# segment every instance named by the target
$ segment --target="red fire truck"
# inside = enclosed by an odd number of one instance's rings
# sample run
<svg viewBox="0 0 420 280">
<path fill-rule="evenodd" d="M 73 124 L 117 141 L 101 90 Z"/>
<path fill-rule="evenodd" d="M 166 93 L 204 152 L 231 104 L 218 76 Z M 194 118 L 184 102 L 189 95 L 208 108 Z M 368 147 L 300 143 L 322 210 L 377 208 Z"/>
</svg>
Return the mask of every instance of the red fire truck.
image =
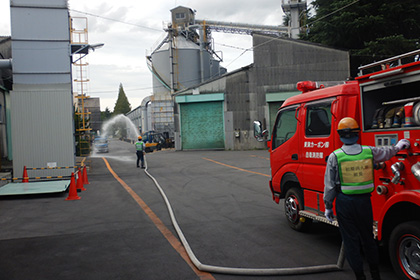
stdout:
<svg viewBox="0 0 420 280">
<path fill-rule="evenodd" d="M 313 220 L 329 223 L 323 214 L 325 210 L 323 200 L 324 178 L 327 156 L 343 145 L 336 130 L 338 123 L 343 117 L 351 117 L 358 121 L 361 128 L 359 143 L 363 145 L 378 146 L 394 145 L 401 139 L 409 139 L 411 148 L 400 152 L 390 160 L 377 166 L 374 175 L 375 190 L 372 194 L 372 201 L 374 217 L 374 235 L 380 243 L 388 248 L 390 258 L 396 272 L 404 279 L 420 279 L 420 71 L 419 50 L 364 66 L 359 67 L 360 74 L 356 79 L 327 87 L 315 82 L 298 82 L 297 87 L 302 93 L 286 100 L 278 112 L 268 145 L 270 154 L 271 178 L 269 185 L 273 199 L 277 204 L 283 197 L 285 214 L 289 224 L 295 230 L 305 230 Z M 261 142 L 268 133 L 262 130 L 261 122 L 254 121 L 254 135 Z M 334 225 L 339 226 L 335 220 Z"/>
</svg>

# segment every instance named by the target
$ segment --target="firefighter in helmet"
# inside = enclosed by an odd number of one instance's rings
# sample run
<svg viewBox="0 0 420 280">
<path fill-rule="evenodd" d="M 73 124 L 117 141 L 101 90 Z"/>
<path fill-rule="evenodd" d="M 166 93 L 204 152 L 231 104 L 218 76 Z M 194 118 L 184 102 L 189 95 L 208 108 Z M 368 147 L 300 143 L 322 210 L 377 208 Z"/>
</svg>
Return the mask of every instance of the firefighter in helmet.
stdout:
<svg viewBox="0 0 420 280">
<path fill-rule="evenodd" d="M 324 191 L 325 215 L 328 220 L 333 221 L 333 203 L 336 199 L 336 213 L 340 231 L 344 245 L 346 257 L 357 278 L 355 279 L 366 279 L 363 268 L 363 259 L 361 255 L 362 249 L 369 264 L 372 279 L 376 280 L 380 279 L 379 268 L 378 269 L 379 259 L 378 250 L 373 235 L 373 217 L 371 201 L 371 193 L 374 189 L 373 172 L 373 167 L 375 163 L 384 162 L 395 156 L 399 151 L 410 148 L 410 142 L 405 139 L 400 140 L 395 146 L 379 147 L 363 146 L 357 143 L 359 136 L 360 129 L 357 121 L 349 117 L 340 120 L 337 131 L 344 145 L 329 155 L 327 163 L 324 181 L 325 187 Z"/>
<path fill-rule="evenodd" d="M 136 150 L 137 160 L 137 164 L 136 165 L 138 169 L 139 165 L 140 160 L 141 162 L 141 168 L 144 168 L 144 155 L 145 145 L 143 141 L 142 140 L 142 136 L 138 136 L 138 140 L 135 144 Z"/>
</svg>

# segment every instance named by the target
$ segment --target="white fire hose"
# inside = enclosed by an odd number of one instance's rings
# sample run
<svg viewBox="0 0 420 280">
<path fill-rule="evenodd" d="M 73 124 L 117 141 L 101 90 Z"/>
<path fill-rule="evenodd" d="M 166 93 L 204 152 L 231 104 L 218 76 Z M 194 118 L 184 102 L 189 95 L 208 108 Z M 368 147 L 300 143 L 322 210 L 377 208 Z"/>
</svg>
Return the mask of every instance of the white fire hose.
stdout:
<svg viewBox="0 0 420 280">
<path fill-rule="evenodd" d="M 146 157 L 144 157 L 145 163 L 145 167 L 144 171 L 152 180 L 159 191 L 165 202 L 173 225 L 191 261 L 200 271 L 212 273 L 230 274 L 239 275 L 261 275 L 259 276 L 285 275 L 308 274 L 326 272 L 342 270 L 344 263 L 344 247 L 342 242 L 339 256 L 336 264 L 301 267 L 287 268 L 245 268 L 223 267 L 203 264 L 197 259 L 178 224 L 170 203 L 166 195 L 156 179 L 148 172 Z"/>
</svg>

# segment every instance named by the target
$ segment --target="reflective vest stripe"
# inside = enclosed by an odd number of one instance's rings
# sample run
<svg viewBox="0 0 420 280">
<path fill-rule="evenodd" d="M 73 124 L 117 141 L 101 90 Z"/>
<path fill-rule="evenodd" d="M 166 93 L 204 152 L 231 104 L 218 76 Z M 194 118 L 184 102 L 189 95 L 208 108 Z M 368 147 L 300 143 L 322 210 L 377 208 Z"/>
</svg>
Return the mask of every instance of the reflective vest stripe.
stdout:
<svg viewBox="0 0 420 280">
<path fill-rule="evenodd" d="M 362 146 L 362 152 L 358 154 L 354 155 L 349 155 L 345 153 L 341 148 L 333 152 L 336 154 L 340 179 L 341 187 L 341 191 L 345 194 L 360 194 L 369 193 L 374 190 L 373 177 L 373 156 L 372 152 L 370 148 L 366 146 Z"/>
<path fill-rule="evenodd" d="M 138 151 L 142 151 L 143 150 L 143 146 L 144 142 L 136 142 L 135 144 L 137 152 Z"/>
<path fill-rule="evenodd" d="M 342 192 L 345 194 L 362 194 L 371 193 L 374 189 L 374 185 L 372 182 L 371 184 L 356 186 L 341 186 Z"/>
</svg>

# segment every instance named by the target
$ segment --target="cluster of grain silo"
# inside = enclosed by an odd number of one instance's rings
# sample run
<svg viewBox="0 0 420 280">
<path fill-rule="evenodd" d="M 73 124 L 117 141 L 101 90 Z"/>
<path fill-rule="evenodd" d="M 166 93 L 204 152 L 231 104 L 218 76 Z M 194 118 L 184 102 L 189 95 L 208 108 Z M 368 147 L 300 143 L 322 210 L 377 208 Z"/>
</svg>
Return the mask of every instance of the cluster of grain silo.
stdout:
<svg viewBox="0 0 420 280">
<path fill-rule="evenodd" d="M 156 74 L 158 74 L 161 79 L 160 81 L 156 76 L 153 80 L 153 93 L 159 93 L 171 90 L 171 76 L 172 74 L 172 80 L 174 90 L 184 89 L 196 85 L 209 79 L 220 75 L 224 70 L 220 68 L 220 61 L 213 58 L 212 54 L 206 50 L 202 50 L 199 45 L 182 36 L 177 36 L 171 39 L 173 40 L 168 40 L 156 50 L 152 53 L 151 57 Z M 174 65 L 171 70 L 170 64 L 170 60 L 172 60 Z M 166 87 L 161 83 L 164 82 L 169 87 Z M 174 47 L 170 48 L 171 42 Z M 173 57 L 171 59 L 171 52 Z"/>
<path fill-rule="evenodd" d="M 174 128 L 174 111 L 173 96 L 176 91 L 188 88 L 199 84 L 226 73 L 226 69 L 220 66 L 220 59 L 212 50 L 210 41 L 203 30 L 203 25 L 195 25 L 195 13 L 189 8 L 180 6 L 171 10 L 172 16 L 172 21 L 167 30 L 167 35 L 151 54 L 148 57 L 149 67 L 153 75 L 153 95 L 151 98 L 151 120 L 152 126 L 148 130 L 155 130 L 161 132 L 168 132 L 172 135 Z"/>
<path fill-rule="evenodd" d="M 151 125 L 147 125 L 146 120 L 142 123 L 143 131 L 155 130 L 159 132 L 169 132 L 172 137 L 175 128 L 174 121 L 174 96 L 177 92 L 203 84 L 226 73 L 226 69 L 220 66 L 221 59 L 213 49 L 211 31 L 250 35 L 257 31 L 263 34 L 273 34 L 280 37 L 296 37 L 299 32 L 299 21 L 294 20 L 290 26 L 272 26 L 203 20 L 195 19 L 195 11 L 187 7 L 179 6 L 171 10 L 171 22 L 167 25 L 165 38 L 160 41 L 147 57 L 148 66 L 153 76 L 153 94 L 150 98 L 150 103 L 151 120 L 147 120 Z M 293 20 L 306 6 L 306 0 L 282 0 L 282 6 L 285 12 L 290 13 Z"/>
</svg>

